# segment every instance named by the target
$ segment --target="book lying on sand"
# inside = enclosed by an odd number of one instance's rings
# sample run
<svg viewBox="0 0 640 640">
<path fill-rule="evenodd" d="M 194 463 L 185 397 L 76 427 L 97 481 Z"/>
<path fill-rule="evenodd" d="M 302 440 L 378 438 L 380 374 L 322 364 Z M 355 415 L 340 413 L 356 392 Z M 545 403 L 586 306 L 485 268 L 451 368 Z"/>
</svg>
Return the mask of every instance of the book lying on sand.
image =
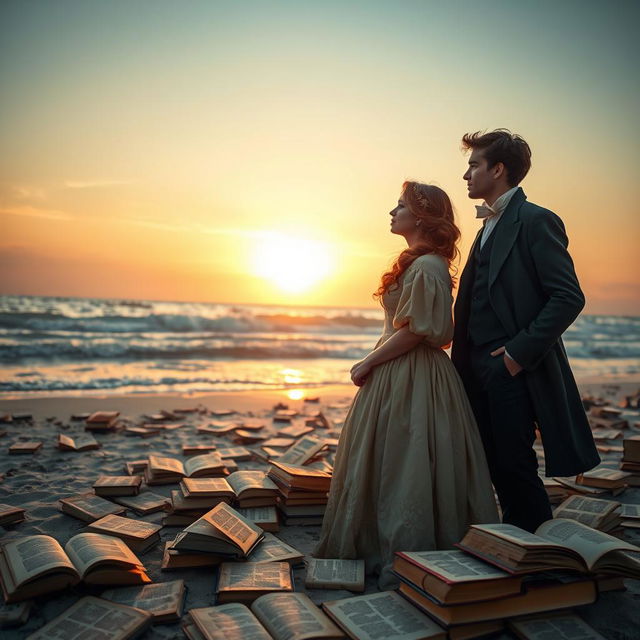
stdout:
<svg viewBox="0 0 640 640">
<path fill-rule="evenodd" d="M 12 455 L 27 454 L 31 454 L 37 451 L 42 448 L 42 441 L 25 441 L 23 442 L 17 442 L 12 444 L 8 449 L 8 453 Z"/>
<path fill-rule="evenodd" d="M 447 635 L 444 629 L 409 603 L 394 591 L 383 592 L 357 596 L 323 603 L 322 608 L 332 620 L 338 624 L 351 639 L 358 640 L 375 640 L 381 638 L 385 640 L 445 640 Z"/>
<path fill-rule="evenodd" d="M 245 461 L 249 460 L 253 457 L 251 451 L 245 447 L 239 446 L 234 447 L 230 447 L 220 448 L 218 450 L 219 455 L 225 460 L 232 459 L 238 461 Z"/>
<path fill-rule="evenodd" d="M 44 535 L 29 536 L 5 544 L 0 547 L 0 575 L 5 601 L 14 602 L 61 590 L 78 583 L 83 579 L 85 583 L 99 585 L 140 584 L 151 582 L 139 560 L 119 538 L 92 533 L 81 533 L 71 538 L 63 548 L 54 538 Z"/>
<path fill-rule="evenodd" d="M 324 440 L 315 438 L 311 436 L 304 436 L 283 453 L 278 459 L 278 461 L 295 465 L 303 465 L 310 460 L 321 451 L 326 448 L 326 444 Z"/>
<path fill-rule="evenodd" d="M 310 557 L 306 561 L 305 587 L 316 589 L 345 589 L 357 592 L 365 591 L 365 562 L 361 559 L 323 559 Z"/>
<path fill-rule="evenodd" d="M 140 586 L 111 589 L 102 593 L 101 598 L 147 611 L 153 615 L 153 623 L 169 623 L 179 621 L 183 613 L 186 591 L 184 580 L 179 579 L 166 582 L 162 582 Z"/>
<path fill-rule="evenodd" d="M 11 604 L 0 603 L 0 629 L 21 626 L 28 621 L 33 606 L 33 602 L 29 601 Z"/>
<path fill-rule="evenodd" d="M 192 457 L 184 463 L 174 458 L 157 456 L 153 454 L 149 456 L 147 469 L 145 471 L 145 479 L 148 485 L 174 484 L 179 482 L 184 477 L 206 477 L 227 475 L 227 468 L 217 452 L 206 454 Z"/>
<path fill-rule="evenodd" d="M 554 518 L 563 518 L 578 521 L 592 528 L 606 532 L 610 532 L 616 529 L 620 526 L 621 518 L 621 505 L 619 502 L 582 496 L 574 495 L 569 497 L 554 510 Z"/>
<path fill-rule="evenodd" d="M 220 501 L 228 502 L 233 501 L 242 507 L 275 505 L 276 498 L 278 494 L 278 487 L 266 474 L 264 470 L 239 470 L 224 478 L 185 478 L 179 485 L 187 505 L 191 499 L 202 498 L 209 498 L 208 505 L 213 506 Z"/>
<path fill-rule="evenodd" d="M 141 634 L 151 625 L 152 615 L 148 612 L 135 608 L 91 596 L 85 596 L 33 634 L 28 636 L 26 640 L 50 640 L 54 638 L 72 637 L 67 633 L 72 632 L 74 638 L 100 638 L 100 640 L 128 640 Z"/>
<path fill-rule="evenodd" d="M 13 524 L 16 524 L 25 520 L 25 509 L 5 504 L 0 504 L 0 525 L 5 526 Z"/>
<path fill-rule="evenodd" d="M 136 460 L 130 461 L 125 463 L 124 470 L 128 475 L 139 475 L 143 476 L 148 466 L 148 459 L 143 459 L 141 460 Z"/>
<path fill-rule="evenodd" d="M 217 566 L 225 559 L 219 556 L 208 553 L 183 551 L 172 549 L 173 541 L 167 541 L 164 546 L 162 559 L 160 567 L 162 571 L 170 571 Z"/>
<path fill-rule="evenodd" d="M 608 489 L 619 489 L 625 487 L 630 474 L 626 472 L 604 467 L 599 467 L 579 475 L 576 478 L 576 483 L 592 487 Z"/>
<path fill-rule="evenodd" d="M 272 506 L 266 506 L 264 507 L 257 507 L 237 508 L 238 513 L 239 513 L 248 520 L 252 522 L 262 529 L 267 532 L 278 532 L 280 528 L 276 508 Z"/>
<path fill-rule="evenodd" d="M 118 420 L 119 412 L 115 411 L 102 411 L 93 413 L 85 420 L 85 430 L 90 431 L 110 431 L 115 430 L 118 426 Z"/>
<path fill-rule="evenodd" d="M 254 548 L 263 538 L 262 530 L 225 503 L 220 503 L 177 535 L 172 548 L 181 551 L 197 551 L 222 555 L 234 558 L 246 558 Z"/>
<path fill-rule="evenodd" d="M 229 602 L 237 602 L 250 603 L 260 596 L 268 593 L 279 592 L 294 592 L 293 578 L 290 565 L 284 562 L 250 563 L 226 562 L 220 565 L 216 590 L 218 604 Z"/>
<path fill-rule="evenodd" d="M 293 566 L 301 563 L 304 558 L 304 554 L 284 542 L 270 533 L 265 533 L 262 541 L 247 558 L 248 562 L 260 563 L 269 562 L 286 562 Z"/>
<path fill-rule="evenodd" d="M 313 491 L 326 493 L 329 489 L 331 480 L 331 474 L 327 472 L 308 468 L 303 466 L 286 463 L 279 460 L 271 462 L 271 467 L 268 472 L 269 477 L 271 478 L 280 486 L 308 491 Z"/>
<path fill-rule="evenodd" d="M 598 633 L 578 616 L 570 613 L 560 613 L 531 616 L 509 620 L 508 627 L 516 636 L 522 640 L 606 640 L 604 636 Z"/>
<path fill-rule="evenodd" d="M 520 594 L 492 600 L 443 606 L 437 603 L 425 592 L 419 588 L 402 581 L 399 590 L 401 595 L 436 620 L 441 625 L 447 627 L 454 625 L 473 623 L 541 612 L 593 603 L 597 598 L 598 592 L 595 580 L 589 579 L 582 576 L 559 576 L 555 577 L 539 576 L 535 583 L 527 583 L 526 590 Z"/>
<path fill-rule="evenodd" d="M 182 454 L 185 456 L 197 455 L 209 453 L 215 451 L 217 447 L 213 444 L 209 445 L 199 444 L 184 444 L 182 447 Z"/>
<path fill-rule="evenodd" d="M 102 445 L 90 434 L 85 434 L 72 437 L 65 434 L 59 433 L 57 440 L 57 448 L 63 451 L 82 451 L 98 449 Z"/>
<path fill-rule="evenodd" d="M 582 572 L 604 573 L 640 579 L 640 561 L 624 551 L 640 552 L 640 548 L 603 532 L 598 531 L 574 520 L 552 519 L 539 526 L 534 535 L 513 525 L 503 524 L 472 525 L 458 547 L 513 574 L 519 574 L 556 569 L 570 569 Z"/>
<path fill-rule="evenodd" d="M 227 478 L 221 477 L 216 478 L 184 478 L 180 483 L 180 489 L 184 498 L 189 499 L 195 499 L 206 498 L 210 499 L 211 507 L 220 502 L 225 502 L 230 503 L 235 497 L 235 493 L 233 489 L 229 484 Z"/>
<path fill-rule="evenodd" d="M 212 607 L 191 609 L 184 624 L 194 626 L 193 630 L 184 629 L 188 637 L 193 640 L 275 640 L 327 640 L 344 638 L 344 634 L 331 621 L 310 599 L 305 593 L 270 593 L 257 598 L 251 605 L 250 610 L 246 605 L 238 603 L 225 604 Z"/>
<path fill-rule="evenodd" d="M 99 496 L 92 494 L 81 494 L 59 500 L 59 507 L 62 512 L 86 522 L 92 522 L 111 514 L 119 515 L 126 512 L 126 508 L 115 504 Z"/>
<path fill-rule="evenodd" d="M 512 575 L 460 550 L 443 550 L 441 551 L 407 552 L 396 552 L 393 564 L 393 570 L 401 579 L 419 587 L 441 604 L 454 604 L 494 599 L 519 594 L 522 590 L 522 577 Z"/>
<path fill-rule="evenodd" d="M 94 493 L 102 497 L 121 496 L 130 496 L 137 495 L 140 491 L 142 480 L 141 476 L 116 476 L 100 475 L 93 485 Z"/>
<path fill-rule="evenodd" d="M 130 549 L 136 553 L 144 553 L 160 541 L 160 537 L 159 532 L 162 526 L 144 521 L 140 521 L 115 515 L 108 515 L 88 525 L 87 530 L 93 532 L 117 537 L 124 541 Z"/>
<path fill-rule="evenodd" d="M 139 494 L 134 496 L 118 496 L 113 498 L 114 501 L 121 505 L 132 510 L 139 515 L 144 515 L 165 510 L 170 506 L 170 498 L 148 491 L 144 491 Z"/>
</svg>

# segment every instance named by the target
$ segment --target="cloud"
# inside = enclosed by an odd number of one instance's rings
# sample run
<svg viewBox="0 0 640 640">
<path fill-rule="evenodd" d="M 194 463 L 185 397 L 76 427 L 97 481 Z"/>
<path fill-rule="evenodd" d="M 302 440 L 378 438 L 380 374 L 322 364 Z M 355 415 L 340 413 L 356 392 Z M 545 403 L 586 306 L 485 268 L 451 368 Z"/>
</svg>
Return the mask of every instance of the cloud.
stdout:
<svg viewBox="0 0 640 640">
<path fill-rule="evenodd" d="M 38 208 L 30 206 L 19 206 L 0 209 L 0 215 L 11 215 L 15 216 L 40 218 L 63 221 L 70 221 L 75 219 L 74 216 L 66 212 L 54 209 L 50 209 Z"/>
</svg>

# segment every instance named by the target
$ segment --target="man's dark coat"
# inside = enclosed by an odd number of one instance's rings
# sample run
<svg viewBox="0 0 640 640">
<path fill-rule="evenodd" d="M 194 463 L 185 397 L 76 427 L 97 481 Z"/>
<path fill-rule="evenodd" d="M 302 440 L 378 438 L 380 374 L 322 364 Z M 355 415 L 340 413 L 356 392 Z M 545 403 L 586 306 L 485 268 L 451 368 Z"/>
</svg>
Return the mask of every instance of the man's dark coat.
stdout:
<svg viewBox="0 0 640 640">
<path fill-rule="evenodd" d="M 569 366 L 561 335 L 576 318 L 584 306 L 584 297 L 579 285 L 571 257 L 567 251 L 568 241 L 562 221 L 552 212 L 527 201 L 524 193 L 520 187 L 514 194 L 495 229 L 489 269 L 489 295 L 491 305 L 509 338 L 505 345 L 510 356 L 523 367 L 529 392 L 543 440 L 547 476 L 572 476 L 598 465 L 599 458 L 576 384 Z M 455 306 L 455 329 L 452 351 L 452 359 L 467 387 L 470 379 L 468 323 L 475 269 L 473 255 L 479 233 L 460 278 L 459 292 Z"/>
</svg>

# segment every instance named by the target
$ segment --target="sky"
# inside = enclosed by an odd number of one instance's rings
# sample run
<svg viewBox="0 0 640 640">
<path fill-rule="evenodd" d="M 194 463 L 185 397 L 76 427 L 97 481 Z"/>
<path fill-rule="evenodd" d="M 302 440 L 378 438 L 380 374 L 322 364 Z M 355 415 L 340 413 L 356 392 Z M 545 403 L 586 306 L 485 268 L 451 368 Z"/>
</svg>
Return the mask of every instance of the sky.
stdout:
<svg viewBox="0 0 640 640">
<path fill-rule="evenodd" d="M 404 239 L 390 234 L 388 211 L 395 206 L 403 180 L 414 179 L 439 185 L 450 194 L 462 233 L 461 252 L 465 259 L 479 225 L 462 177 L 467 160 L 459 145 L 464 132 L 505 127 L 523 136 L 533 149 L 533 169 L 521 184 L 530 200 L 556 212 L 564 220 L 589 313 L 640 315 L 639 184 L 635 170 L 639 145 L 640 81 L 635 33 L 640 17 L 639 2 L 479 0 L 364 2 L 137 0 L 2 0 L 0 14 L 0 294 L 38 295 L 333 306 L 372 306 L 380 275 L 404 247 Z"/>
</svg>

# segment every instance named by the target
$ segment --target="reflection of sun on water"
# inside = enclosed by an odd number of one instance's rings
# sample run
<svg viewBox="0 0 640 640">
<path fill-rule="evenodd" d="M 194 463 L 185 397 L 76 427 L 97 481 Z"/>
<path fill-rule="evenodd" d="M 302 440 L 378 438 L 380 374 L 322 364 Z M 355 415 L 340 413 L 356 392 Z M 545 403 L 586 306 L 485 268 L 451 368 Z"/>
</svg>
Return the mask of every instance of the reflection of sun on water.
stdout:
<svg viewBox="0 0 640 640">
<path fill-rule="evenodd" d="M 283 374 L 283 380 L 285 384 L 300 384 L 303 380 L 304 375 L 302 371 L 294 369 L 285 369 L 280 372 Z M 286 391 L 287 397 L 292 400 L 302 400 L 305 396 L 305 392 L 301 389 L 290 389 Z"/>
<path fill-rule="evenodd" d="M 291 389 L 286 392 L 287 397 L 291 400 L 300 400 L 304 398 L 305 394 L 304 390 L 298 389 Z"/>
<path fill-rule="evenodd" d="M 299 293 L 306 290 L 329 275 L 332 269 L 332 261 L 327 248 L 315 242 L 302 238 L 289 236 L 277 233 L 267 235 L 255 249 L 253 263 L 253 271 L 256 275 L 271 281 L 284 291 L 291 293 Z"/>
</svg>

